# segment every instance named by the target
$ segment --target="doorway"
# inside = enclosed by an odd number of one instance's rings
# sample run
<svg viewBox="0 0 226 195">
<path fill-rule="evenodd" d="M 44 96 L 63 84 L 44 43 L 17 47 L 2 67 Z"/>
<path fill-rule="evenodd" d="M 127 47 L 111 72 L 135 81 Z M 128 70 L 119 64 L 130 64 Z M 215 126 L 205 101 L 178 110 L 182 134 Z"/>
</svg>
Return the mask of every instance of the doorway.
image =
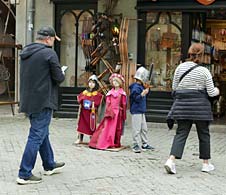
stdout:
<svg viewBox="0 0 226 195">
<path fill-rule="evenodd" d="M 215 84 L 220 90 L 220 96 L 219 100 L 214 102 L 213 105 L 213 111 L 215 118 L 214 123 L 217 124 L 226 124 L 226 94 L 225 90 L 226 84 L 226 20 L 225 15 L 223 16 L 220 12 L 214 11 L 215 15 L 214 16 L 214 17 L 210 14 L 214 12 L 210 11 L 207 15 L 206 25 L 206 29 L 207 33 L 211 36 L 211 44 L 212 42 L 211 53 L 212 57 L 211 58 L 211 66 L 210 70 L 212 74 Z"/>
<path fill-rule="evenodd" d="M 77 109 L 77 103 L 76 96 L 83 90 L 87 87 L 87 81 L 91 73 L 87 69 L 87 60 L 84 56 L 84 52 L 82 45 L 82 40 L 83 36 L 90 32 L 92 27 L 95 22 L 95 16 L 97 12 L 97 1 L 91 1 L 87 0 L 81 1 L 75 1 L 75 0 L 70 3 L 62 1 L 63 2 L 56 1 L 55 6 L 56 21 L 55 24 L 56 33 L 61 37 L 61 42 L 55 42 L 55 49 L 58 55 L 60 60 L 60 64 L 68 66 L 65 76 L 65 81 L 60 85 L 59 90 L 59 96 L 58 101 L 59 109 L 58 113 L 62 111 L 59 117 L 75 117 L 74 114 Z"/>
</svg>

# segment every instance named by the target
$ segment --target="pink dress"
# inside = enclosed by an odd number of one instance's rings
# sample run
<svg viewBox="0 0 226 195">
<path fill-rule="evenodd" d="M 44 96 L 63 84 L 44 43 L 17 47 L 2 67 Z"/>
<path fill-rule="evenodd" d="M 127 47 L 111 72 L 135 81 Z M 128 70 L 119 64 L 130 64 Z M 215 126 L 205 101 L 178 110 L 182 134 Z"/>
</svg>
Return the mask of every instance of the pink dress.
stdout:
<svg viewBox="0 0 226 195">
<path fill-rule="evenodd" d="M 101 149 L 105 149 L 113 147 L 119 147 L 121 146 L 120 141 L 123 129 L 124 123 L 126 119 L 126 95 L 125 91 L 121 88 L 117 91 L 113 88 L 107 93 L 106 98 L 106 106 L 104 118 L 103 118 L 93 135 L 90 141 L 89 146 L 92 148 Z"/>
</svg>

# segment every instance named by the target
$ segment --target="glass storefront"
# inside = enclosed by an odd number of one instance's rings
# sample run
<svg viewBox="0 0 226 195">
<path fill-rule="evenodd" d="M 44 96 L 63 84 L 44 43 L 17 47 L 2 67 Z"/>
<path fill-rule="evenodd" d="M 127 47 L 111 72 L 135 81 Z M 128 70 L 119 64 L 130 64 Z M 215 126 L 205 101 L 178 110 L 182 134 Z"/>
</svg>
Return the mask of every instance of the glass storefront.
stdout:
<svg viewBox="0 0 226 195">
<path fill-rule="evenodd" d="M 85 69 L 87 62 L 88 58 L 85 58 L 84 52 L 90 52 L 88 51 L 84 51 L 84 48 L 82 47 L 83 41 L 83 36 L 90 32 L 93 24 L 93 16 L 94 10 L 89 11 L 77 10 L 72 10 L 64 14 L 61 19 L 61 39 L 60 46 L 60 64 L 68 66 L 68 70 L 66 72 L 66 76 L 65 80 L 61 85 L 61 87 L 87 87 L 87 79 L 89 76 Z"/>
<path fill-rule="evenodd" d="M 61 20 L 62 25 L 61 28 L 61 33 L 60 52 L 61 50 L 60 56 L 60 60 L 62 65 L 64 65 L 68 66 L 68 70 L 66 72 L 65 77 L 66 75 L 65 80 L 61 85 L 61 86 L 70 87 L 74 86 L 75 82 L 75 44 L 76 46 L 75 37 L 75 18 L 73 13 L 70 12 L 66 13 L 65 13 Z"/>
<path fill-rule="evenodd" d="M 152 90 L 161 91 L 171 91 L 171 86 L 172 80 L 175 69 L 179 63 L 181 58 L 181 34 L 182 16 L 181 12 L 148 12 L 146 20 L 146 38 L 145 53 L 146 51 L 145 64 L 153 64 L 152 83 L 153 87 Z"/>
</svg>

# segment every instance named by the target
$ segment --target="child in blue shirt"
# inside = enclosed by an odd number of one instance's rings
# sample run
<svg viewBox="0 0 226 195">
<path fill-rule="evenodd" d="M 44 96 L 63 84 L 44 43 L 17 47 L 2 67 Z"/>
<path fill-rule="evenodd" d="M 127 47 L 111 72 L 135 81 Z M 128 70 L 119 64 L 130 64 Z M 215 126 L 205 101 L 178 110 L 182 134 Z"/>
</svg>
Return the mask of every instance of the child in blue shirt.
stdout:
<svg viewBox="0 0 226 195">
<path fill-rule="evenodd" d="M 130 103 L 130 112 L 132 116 L 132 120 L 131 118 L 132 123 L 133 145 L 133 146 L 132 150 L 136 153 L 140 153 L 142 148 L 142 150 L 148 150 L 155 150 L 153 149 L 155 148 L 148 144 L 147 133 L 148 132 L 145 114 L 146 110 L 146 97 L 149 92 L 149 88 L 144 88 L 144 83 L 149 72 L 144 67 L 140 67 L 136 72 L 135 76 L 134 77 L 136 81 L 134 83 L 129 86 L 130 92 L 130 97 L 129 95 Z M 140 149 L 139 145 L 140 139 L 142 144 Z"/>
</svg>

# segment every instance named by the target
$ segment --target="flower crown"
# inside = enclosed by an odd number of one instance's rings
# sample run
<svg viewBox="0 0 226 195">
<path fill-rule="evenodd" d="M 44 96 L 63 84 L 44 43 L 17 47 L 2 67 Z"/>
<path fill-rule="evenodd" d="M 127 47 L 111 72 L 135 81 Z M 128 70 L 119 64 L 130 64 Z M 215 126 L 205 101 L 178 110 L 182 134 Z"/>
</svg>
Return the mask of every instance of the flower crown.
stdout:
<svg viewBox="0 0 226 195">
<path fill-rule="evenodd" d="M 125 80 L 123 76 L 120 74 L 114 73 L 110 76 L 109 81 L 112 82 L 113 78 L 117 78 L 121 80 L 123 84 L 125 81 Z"/>
</svg>

